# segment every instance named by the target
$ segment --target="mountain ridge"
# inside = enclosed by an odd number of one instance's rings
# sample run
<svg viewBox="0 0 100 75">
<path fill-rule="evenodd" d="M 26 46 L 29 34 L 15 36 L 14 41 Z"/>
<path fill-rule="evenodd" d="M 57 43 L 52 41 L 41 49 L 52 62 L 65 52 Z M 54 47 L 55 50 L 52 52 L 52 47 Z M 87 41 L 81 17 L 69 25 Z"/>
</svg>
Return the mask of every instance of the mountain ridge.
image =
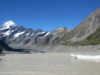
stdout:
<svg viewBox="0 0 100 75">
<path fill-rule="evenodd" d="M 67 28 L 63 27 L 61 27 L 57 29 L 50 32 L 42 31 L 41 29 L 37 30 L 29 29 L 22 26 L 18 26 L 12 21 L 8 21 L 5 23 L 0 28 L 0 37 L 4 39 L 2 40 L 5 40 L 9 45 L 13 44 L 23 46 L 27 45 L 26 46 L 30 45 L 31 46 L 35 44 L 39 45 L 52 44 L 52 43 L 57 41 L 58 40 L 63 36 L 64 32 L 68 31 L 67 30 Z"/>
<path fill-rule="evenodd" d="M 7 44 L 8 44 L 12 47 L 17 48 L 15 47 L 20 48 L 28 48 L 32 49 L 33 47 L 33 45 L 41 46 L 42 45 L 93 45 L 100 44 L 100 36 L 99 37 L 100 33 L 99 29 L 100 25 L 100 9 L 97 9 L 97 10 L 93 12 L 93 13 L 88 16 L 90 17 L 88 17 L 77 26 L 73 29 L 69 31 L 67 28 L 63 27 L 61 27 L 52 31 L 48 32 L 41 30 L 42 29 L 37 30 L 29 29 L 22 26 L 17 26 L 13 21 L 9 21 L 5 23 L 4 22 L 4 26 L 0 26 L 0 37 L 4 39 L 2 40 L 5 40 Z M 99 41 L 99 42 L 95 42 L 98 41 Z"/>
<path fill-rule="evenodd" d="M 65 34 L 66 35 L 62 37 L 60 42 L 63 43 L 65 43 L 66 40 L 66 44 L 69 42 L 78 42 L 86 40 L 91 34 L 95 33 L 95 32 L 100 26 L 100 8 L 98 9 L 91 14 L 88 16 L 90 17 L 88 17 L 83 21 L 76 27 L 70 32 Z M 70 36 L 67 36 L 68 35 Z"/>
</svg>

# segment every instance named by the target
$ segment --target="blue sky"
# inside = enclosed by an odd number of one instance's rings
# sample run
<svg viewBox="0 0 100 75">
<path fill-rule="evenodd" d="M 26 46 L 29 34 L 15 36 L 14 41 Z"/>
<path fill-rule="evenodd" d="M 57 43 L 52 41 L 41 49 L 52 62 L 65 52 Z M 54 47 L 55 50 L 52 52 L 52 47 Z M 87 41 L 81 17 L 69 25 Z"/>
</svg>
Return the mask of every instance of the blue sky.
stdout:
<svg viewBox="0 0 100 75">
<path fill-rule="evenodd" d="M 65 26 L 66 27 L 69 29 L 73 29 L 76 26 L 87 17 L 88 17 L 90 13 L 94 11 L 96 8 L 100 7 L 100 0 L 0 0 L 0 25 L 2 25 L 5 21 L 12 20 L 18 25 L 21 25 L 27 27 L 27 28 L 40 29 L 47 31 L 50 31 L 56 29 L 56 28 Z"/>
</svg>

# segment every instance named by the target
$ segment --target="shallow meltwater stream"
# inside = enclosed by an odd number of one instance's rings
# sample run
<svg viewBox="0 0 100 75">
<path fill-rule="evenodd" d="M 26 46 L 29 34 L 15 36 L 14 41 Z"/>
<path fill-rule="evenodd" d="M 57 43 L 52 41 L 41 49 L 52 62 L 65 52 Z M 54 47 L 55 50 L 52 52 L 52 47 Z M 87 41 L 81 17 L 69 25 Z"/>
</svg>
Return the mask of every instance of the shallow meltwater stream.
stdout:
<svg viewBox="0 0 100 75">
<path fill-rule="evenodd" d="M 37 54 L 33 53 L 35 54 L 7 54 L 4 56 L 0 56 L 0 58 L 3 60 L 0 60 L 0 75 L 100 75 L 100 62 L 98 61 L 99 62 L 95 61 L 89 61 L 79 60 L 71 58 L 70 54 L 68 53 L 35 53 Z"/>
</svg>

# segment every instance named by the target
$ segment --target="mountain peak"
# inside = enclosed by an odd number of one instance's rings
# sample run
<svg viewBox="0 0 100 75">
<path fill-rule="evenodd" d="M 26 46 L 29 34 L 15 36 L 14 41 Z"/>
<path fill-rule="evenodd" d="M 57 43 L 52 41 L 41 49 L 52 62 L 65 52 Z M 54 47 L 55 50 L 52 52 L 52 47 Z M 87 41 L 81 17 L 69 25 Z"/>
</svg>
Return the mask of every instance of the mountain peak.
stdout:
<svg viewBox="0 0 100 75">
<path fill-rule="evenodd" d="M 60 27 L 57 29 L 62 30 L 67 30 L 67 28 L 65 27 Z"/>
<path fill-rule="evenodd" d="M 100 16 L 100 7 L 98 8 L 94 11 L 94 12 L 90 14 L 90 18 L 96 16 Z"/>
<path fill-rule="evenodd" d="M 9 20 L 10 21 L 6 21 L 3 25 L 4 27 L 8 28 L 12 26 L 16 26 L 16 25 L 13 21 Z"/>
</svg>

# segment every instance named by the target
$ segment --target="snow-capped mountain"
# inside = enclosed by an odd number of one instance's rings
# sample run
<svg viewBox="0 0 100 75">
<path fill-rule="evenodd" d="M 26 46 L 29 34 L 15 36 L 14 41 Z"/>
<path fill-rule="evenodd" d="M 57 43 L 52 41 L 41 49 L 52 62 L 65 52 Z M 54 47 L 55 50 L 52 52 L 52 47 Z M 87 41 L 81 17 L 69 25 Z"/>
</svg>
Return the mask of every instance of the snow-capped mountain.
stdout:
<svg viewBox="0 0 100 75">
<path fill-rule="evenodd" d="M 10 29 L 8 28 L 12 27 L 17 25 L 12 21 L 8 21 L 4 23 L 0 28 L 0 30 Z"/>
<path fill-rule="evenodd" d="M 81 44 L 85 44 L 83 45 L 90 44 L 88 45 L 93 44 L 100 44 L 100 9 L 94 12 L 86 19 L 75 28 L 74 29 L 69 31 L 70 30 L 66 30 L 68 29 L 64 27 L 57 28 L 57 29 L 50 32 L 43 31 L 40 29 L 36 30 L 25 28 L 26 27 L 16 25 L 13 21 L 8 21 L 4 23 L 4 24 L 0 26 L 0 38 L 4 39 L 11 47 L 16 48 L 14 47 L 21 48 L 28 48 L 33 49 L 34 45 L 40 46 L 41 45 L 49 45 L 49 44 L 51 45 L 56 44 L 71 45 L 76 44 L 74 45 L 79 44 L 79 45 Z"/>
<path fill-rule="evenodd" d="M 2 38 L 10 45 L 15 45 L 12 47 L 17 46 L 18 46 L 18 45 L 23 47 L 27 45 L 31 46 L 35 44 L 44 45 L 44 44 L 48 44 L 52 43 L 56 41 L 62 37 L 64 33 L 67 29 L 63 27 L 62 28 L 58 28 L 58 29 L 51 32 L 47 32 L 40 30 L 42 29 L 35 30 L 26 28 L 22 26 L 18 26 L 12 21 L 8 21 L 6 22 L 2 25 L 0 27 L 0 38 Z"/>
</svg>

